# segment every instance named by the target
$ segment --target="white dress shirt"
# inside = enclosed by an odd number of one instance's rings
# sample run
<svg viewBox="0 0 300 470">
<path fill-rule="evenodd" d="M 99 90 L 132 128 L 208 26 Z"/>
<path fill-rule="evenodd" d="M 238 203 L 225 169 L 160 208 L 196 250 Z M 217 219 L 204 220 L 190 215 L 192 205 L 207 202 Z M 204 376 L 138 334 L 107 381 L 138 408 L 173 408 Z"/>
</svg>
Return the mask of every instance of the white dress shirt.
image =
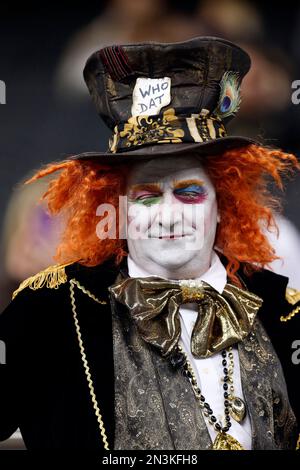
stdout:
<svg viewBox="0 0 300 470">
<path fill-rule="evenodd" d="M 197 318 L 197 303 L 188 303 L 180 306 L 181 335 L 179 343 L 186 353 L 195 373 L 200 390 L 211 407 L 216 418 L 223 421 L 224 417 L 224 409 L 223 370 L 221 353 L 217 353 L 208 358 L 202 359 L 197 359 L 192 355 L 190 345 L 192 330 Z M 227 282 L 227 273 L 217 254 L 214 251 L 213 254 L 210 268 L 196 280 L 202 280 L 209 284 L 221 294 Z M 231 426 L 228 433 L 238 440 L 244 449 L 251 450 L 251 426 L 248 414 L 241 425 L 231 418 Z M 234 365 L 233 380 L 234 388 L 234 392 L 237 397 L 244 399 L 242 390 L 239 359 L 237 347 L 233 345 Z M 130 277 L 142 277 L 155 276 L 151 273 L 146 271 L 146 267 L 140 268 L 128 254 L 128 272 Z M 217 434 L 212 425 L 208 423 L 205 417 L 208 430 L 213 442 Z"/>
</svg>

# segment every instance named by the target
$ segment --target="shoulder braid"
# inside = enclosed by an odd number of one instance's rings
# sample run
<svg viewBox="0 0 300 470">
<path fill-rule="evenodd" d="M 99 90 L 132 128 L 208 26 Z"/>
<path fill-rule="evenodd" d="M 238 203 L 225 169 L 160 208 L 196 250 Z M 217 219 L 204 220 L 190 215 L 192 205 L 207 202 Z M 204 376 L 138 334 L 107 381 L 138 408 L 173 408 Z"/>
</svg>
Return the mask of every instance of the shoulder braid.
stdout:
<svg viewBox="0 0 300 470">
<path fill-rule="evenodd" d="M 12 293 L 12 300 L 23 290 L 28 287 L 33 290 L 36 290 L 45 287 L 52 289 L 56 289 L 62 284 L 67 283 L 67 275 L 65 269 L 65 267 L 73 263 L 69 263 L 65 264 L 55 265 L 50 266 L 36 274 L 24 280 L 16 290 Z"/>
</svg>

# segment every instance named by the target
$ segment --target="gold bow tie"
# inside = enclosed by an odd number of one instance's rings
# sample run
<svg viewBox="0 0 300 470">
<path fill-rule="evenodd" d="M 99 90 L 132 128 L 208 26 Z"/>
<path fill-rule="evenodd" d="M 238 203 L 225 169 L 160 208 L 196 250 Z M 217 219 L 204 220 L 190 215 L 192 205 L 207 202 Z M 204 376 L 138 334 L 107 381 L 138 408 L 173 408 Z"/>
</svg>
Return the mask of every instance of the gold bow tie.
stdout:
<svg viewBox="0 0 300 470">
<path fill-rule="evenodd" d="M 189 302 L 197 302 L 198 314 L 191 336 L 191 352 L 197 358 L 205 358 L 243 339 L 249 334 L 257 312 L 262 304 L 262 299 L 250 292 L 227 283 L 222 294 L 217 291 L 204 281 L 176 281 L 156 277 L 138 278 L 124 278 L 120 273 L 114 285 L 109 288 L 111 295 L 119 302 L 127 306 L 142 338 L 147 342 L 159 349 L 163 356 L 168 356 L 175 352 L 181 333 L 179 310 L 180 305 Z"/>
</svg>

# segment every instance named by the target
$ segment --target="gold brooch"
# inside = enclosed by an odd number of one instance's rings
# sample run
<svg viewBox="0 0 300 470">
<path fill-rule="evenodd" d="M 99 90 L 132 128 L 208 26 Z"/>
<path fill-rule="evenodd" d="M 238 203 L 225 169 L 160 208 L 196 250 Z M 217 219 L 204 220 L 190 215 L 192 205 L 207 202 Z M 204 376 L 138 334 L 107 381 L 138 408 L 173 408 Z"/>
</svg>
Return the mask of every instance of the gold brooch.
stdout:
<svg viewBox="0 0 300 470">
<path fill-rule="evenodd" d="M 204 295 L 205 295 L 203 291 L 203 285 L 201 281 L 189 280 L 183 280 L 178 283 L 180 284 L 182 295 L 182 303 L 196 302 L 202 299 L 203 299 Z"/>
</svg>

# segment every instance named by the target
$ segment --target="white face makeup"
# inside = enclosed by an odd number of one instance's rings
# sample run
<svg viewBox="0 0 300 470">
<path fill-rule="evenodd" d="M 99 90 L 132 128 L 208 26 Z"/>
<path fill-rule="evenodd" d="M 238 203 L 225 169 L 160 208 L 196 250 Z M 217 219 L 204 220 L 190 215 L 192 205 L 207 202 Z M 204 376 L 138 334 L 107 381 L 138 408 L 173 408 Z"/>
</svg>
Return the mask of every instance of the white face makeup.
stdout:
<svg viewBox="0 0 300 470">
<path fill-rule="evenodd" d="M 129 253 L 134 262 L 139 266 L 152 274 L 172 279 L 191 278 L 198 277 L 209 268 L 215 237 L 218 216 L 216 196 L 212 182 L 199 160 L 195 157 L 177 157 L 158 158 L 134 165 L 129 175 L 126 194 L 128 199 L 128 235 L 127 239 Z"/>
</svg>

